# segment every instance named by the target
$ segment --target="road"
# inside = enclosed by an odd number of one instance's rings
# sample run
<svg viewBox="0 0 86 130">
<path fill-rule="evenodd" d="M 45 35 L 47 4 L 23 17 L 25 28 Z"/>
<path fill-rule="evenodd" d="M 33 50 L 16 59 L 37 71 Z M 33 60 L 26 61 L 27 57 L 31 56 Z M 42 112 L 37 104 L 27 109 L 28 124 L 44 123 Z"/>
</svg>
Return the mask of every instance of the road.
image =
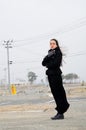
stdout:
<svg viewBox="0 0 86 130">
<path fill-rule="evenodd" d="M 79 91 L 80 92 L 79 94 L 75 93 L 74 93 L 75 91 L 73 91 L 73 96 L 69 97 L 71 96 L 69 94 L 68 100 L 70 104 L 70 109 L 65 114 L 65 119 L 63 120 L 52 121 L 50 118 L 57 113 L 56 112 L 54 109 L 55 105 L 53 98 L 47 94 L 51 94 L 45 89 L 40 89 L 40 92 L 38 87 L 38 90 L 31 89 L 28 93 L 17 95 L 0 96 L 0 130 L 49 130 L 86 130 L 86 92 L 82 91 Z"/>
<path fill-rule="evenodd" d="M 70 101 L 71 106 L 67 113 L 65 113 L 65 119 L 63 120 L 59 120 L 53 121 L 49 118 L 52 116 L 57 113 L 55 111 L 53 108 L 49 110 L 45 111 L 35 110 L 37 111 L 19 111 L 18 113 L 17 109 L 14 113 L 14 111 L 4 112 L 0 112 L 0 130 L 49 130 L 47 129 L 52 130 L 86 130 L 86 100 L 84 99 L 80 99 L 82 100 L 76 100 Z M 53 105 L 54 105 L 54 102 L 50 103 Z"/>
<path fill-rule="evenodd" d="M 25 95 L 20 96 L 22 95 L 19 96 L 17 95 L 12 96 L 11 94 L 10 96 L 6 96 L 0 97 L 0 106 L 12 105 L 16 105 L 29 104 L 36 104 L 43 103 L 53 100 L 53 98 L 51 97 L 46 96 L 44 97 L 45 96 L 41 97 L 39 96 L 35 96 L 31 95 L 33 96 Z M 86 97 L 78 97 L 76 98 L 68 98 L 69 101 L 72 101 L 83 100 L 81 99 L 86 100 Z"/>
</svg>

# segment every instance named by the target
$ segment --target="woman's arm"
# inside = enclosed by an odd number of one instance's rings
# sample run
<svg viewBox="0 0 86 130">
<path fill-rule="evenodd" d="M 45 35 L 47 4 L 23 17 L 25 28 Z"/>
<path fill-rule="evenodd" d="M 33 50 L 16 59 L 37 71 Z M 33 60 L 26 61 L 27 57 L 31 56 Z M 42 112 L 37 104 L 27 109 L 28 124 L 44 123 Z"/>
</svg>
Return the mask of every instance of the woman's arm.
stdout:
<svg viewBox="0 0 86 130">
<path fill-rule="evenodd" d="M 55 50 L 51 50 L 51 48 L 48 52 L 48 53 L 47 57 L 46 55 L 42 62 L 42 65 L 45 66 L 46 66 L 49 61 L 50 57 L 53 57 L 51 56 L 55 55 Z"/>
<path fill-rule="evenodd" d="M 48 61 L 48 56 L 49 55 L 45 56 L 42 62 L 42 65 L 45 66 L 46 66 L 46 65 Z"/>
<path fill-rule="evenodd" d="M 46 65 L 46 67 L 51 69 L 54 68 L 60 67 L 62 60 L 62 55 L 63 54 L 60 53 L 56 54 L 55 58 L 49 61 Z"/>
</svg>

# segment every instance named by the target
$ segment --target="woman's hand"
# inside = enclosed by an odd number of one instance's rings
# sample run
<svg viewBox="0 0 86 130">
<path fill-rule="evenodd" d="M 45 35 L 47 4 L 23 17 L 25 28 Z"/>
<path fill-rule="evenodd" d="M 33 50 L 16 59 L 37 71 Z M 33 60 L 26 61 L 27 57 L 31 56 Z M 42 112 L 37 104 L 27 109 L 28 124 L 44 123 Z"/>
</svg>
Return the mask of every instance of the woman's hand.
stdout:
<svg viewBox="0 0 86 130">
<path fill-rule="evenodd" d="M 50 50 L 48 53 L 48 57 L 50 57 L 54 55 L 55 54 L 55 50 Z"/>
</svg>

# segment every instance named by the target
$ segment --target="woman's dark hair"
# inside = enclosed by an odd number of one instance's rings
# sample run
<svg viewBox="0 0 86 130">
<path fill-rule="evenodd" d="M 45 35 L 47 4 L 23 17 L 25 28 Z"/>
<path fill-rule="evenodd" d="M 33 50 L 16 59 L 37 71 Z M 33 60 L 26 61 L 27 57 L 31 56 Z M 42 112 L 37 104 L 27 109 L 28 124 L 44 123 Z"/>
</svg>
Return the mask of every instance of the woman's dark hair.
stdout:
<svg viewBox="0 0 86 130">
<path fill-rule="evenodd" d="M 52 40 L 55 41 L 57 46 L 57 45 L 63 57 L 63 54 L 62 52 L 59 45 L 58 40 L 54 39 L 49 40 L 52 41 Z M 61 66 L 62 66 L 62 60 L 61 60 Z M 63 58 L 62 58 L 63 59 Z"/>
<path fill-rule="evenodd" d="M 52 40 L 56 42 L 56 44 L 58 47 L 61 53 L 63 52 L 61 50 L 57 39 L 52 39 L 49 41 L 53 41 Z"/>
</svg>

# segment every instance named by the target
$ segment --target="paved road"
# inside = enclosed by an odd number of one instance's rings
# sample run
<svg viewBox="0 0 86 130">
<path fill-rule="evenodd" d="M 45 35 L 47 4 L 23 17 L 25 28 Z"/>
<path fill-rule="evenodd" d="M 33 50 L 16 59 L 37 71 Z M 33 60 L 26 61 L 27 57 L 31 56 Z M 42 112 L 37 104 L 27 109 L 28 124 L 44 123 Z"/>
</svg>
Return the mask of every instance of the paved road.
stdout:
<svg viewBox="0 0 86 130">
<path fill-rule="evenodd" d="M 53 121 L 49 118 L 55 114 L 55 113 L 54 109 L 52 109 L 48 111 L 45 112 L 41 111 L 36 111 L 30 112 L 32 111 L 16 112 L 18 111 L 14 112 L 4 112 L 0 113 L 0 130 L 49 130 L 47 129 L 52 130 L 86 130 L 86 101 L 82 99 L 80 100 L 70 101 L 71 106 L 67 113 L 65 114 L 65 118 L 66 119 L 62 120 Z"/>
<path fill-rule="evenodd" d="M 52 130 L 86 130 L 86 97 L 70 98 L 68 99 L 70 103 L 70 108 L 66 114 L 65 113 L 65 118 L 64 120 L 54 121 L 51 120 L 50 117 L 57 113 L 55 111 L 53 108 L 54 104 L 53 98 L 48 96 L 46 91 L 43 93 L 41 90 L 40 92 L 36 91 L 29 91 L 29 93 L 25 95 L 19 95 L 11 96 L 13 95 L 5 96 L 0 96 L 0 106 L 2 109 L 2 106 L 7 108 L 7 106 L 21 105 L 21 108 L 25 103 L 26 105 L 35 104 L 34 106 L 36 106 L 36 104 L 43 103 L 43 105 L 47 105 L 46 104 L 49 100 L 52 107 L 46 111 L 44 111 L 43 112 L 42 107 L 33 111 L 33 110 L 29 109 L 31 110 L 26 109 L 23 111 L 19 111 L 19 113 L 16 109 L 16 111 L 9 110 L 9 111 L 0 112 L 0 130 L 49 130 L 47 129 Z"/>
<path fill-rule="evenodd" d="M 16 96 L 18 95 L 12 96 L 13 95 L 9 96 L 6 97 L 4 96 L 5 97 L 0 97 L 0 106 L 13 105 L 17 105 L 30 104 L 36 104 L 43 103 L 53 100 L 53 98 L 52 97 L 44 96 L 46 97 L 42 97 L 38 96 L 40 97 L 35 96 L 31 96 L 31 97 L 27 95 Z M 86 97 L 81 97 L 83 98 L 79 97 L 81 98 L 77 97 L 79 98 L 69 98 L 68 100 L 73 102 L 74 100 L 74 102 L 79 100 L 83 100 L 81 99 L 86 100 Z"/>
<path fill-rule="evenodd" d="M 31 95 L 33 96 L 23 95 L 19 96 L 15 95 L 16 96 L 9 96 L 5 97 L 5 96 L 0 98 L 0 106 L 11 105 L 16 105 L 29 104 L 35 104 L 48 102 L 48 101 L 53 99 L 48 96 L 42 96 L 44 97 L 40 96 L 36 96 L 35 94 L 35 96 Z"/>
<path fill-rule="evenodd" d="M 29 104 L 35 104 L 48 102 L 49 101 L 54 99 L 48 95 L 51 93 L 49 93 L 50 89 L 47 87 L 31 87 L 31 88 L 24 90 L 20 91 L 20 89 L 17 95 L 10 95 L 0 96 L 0 106 L 12 105 L 16 105 Z M 86 99 L 86 92 L 85 95 L 84 92 L 86 89 L 83 90 L 82 86 L 80 90 L 77 90 L 80 88 L 78 87 L 77 86 L 75 90 L 75 88 L 74 86 L 73 92 L 71 91 L 72 92 L 73 96 L 72 98 L 70 98 L 69 97 L 69 101 L 75 101 L 83 99 L 83 100 Z M 69 88 L 70 87 L 66 87 L 66 88 L 69 95 L 69 91 L 71 87 Z M 81 93 L 78 95 L 77 96 L 77 92 L 83 92 Z M 76 96 L 79 98 L 73 98 L 73 97 L 77 97 Z M 76 92 L 74 91 L 76 90 Z M 84 95 L 83 97 L 83 93 Z"/>
</svg>

